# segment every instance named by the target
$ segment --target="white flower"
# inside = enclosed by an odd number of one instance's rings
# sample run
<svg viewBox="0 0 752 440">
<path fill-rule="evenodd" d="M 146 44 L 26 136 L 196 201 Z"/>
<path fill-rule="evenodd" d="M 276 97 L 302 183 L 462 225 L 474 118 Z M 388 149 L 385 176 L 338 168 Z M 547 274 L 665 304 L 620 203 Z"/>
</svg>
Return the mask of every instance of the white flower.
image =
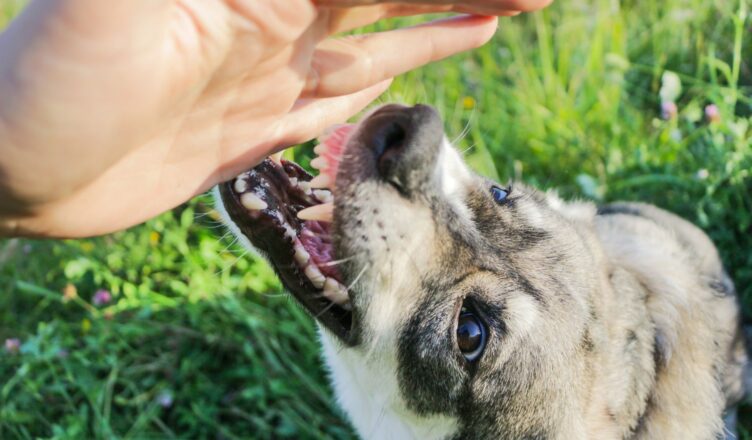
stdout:
<svg viewBox="0 0 752 440">
<path fill-rule="evenodd" d="M 680 78 L 676 73 L 669 71 L 665 71 L 662 76 L 662 84 L 659 93 L 661 103 L 662 102 L 675 102 L 681 94 L 682 90 L 682 86 Z"/>
</svg>

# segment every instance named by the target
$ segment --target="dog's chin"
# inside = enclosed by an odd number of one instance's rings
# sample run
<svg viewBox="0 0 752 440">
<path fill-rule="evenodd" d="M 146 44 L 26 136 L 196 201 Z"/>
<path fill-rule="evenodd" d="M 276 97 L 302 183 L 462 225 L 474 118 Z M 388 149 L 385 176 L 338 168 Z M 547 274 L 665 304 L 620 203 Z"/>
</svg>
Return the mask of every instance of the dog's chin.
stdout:
<svg viewBox="0 0 752 440">
<path fill-rule="evenodd" d="M 267 257 L 286 288 L 292 293 L 299 303 L 329 331 L 347 345 L 353 344 L 352 331 L 353 318 L 347 288 L 338 267 L 331 235 L 331 192 L 326 189 L 312 189 L 311 184 L 312 176 L 292 161 L 266 159 L 260 164 L 231 181 L 221 184 L 219 190 L 222 204 L 230 220 L 251 243 Z M 314 207 L 308 211 L 307 220 L 299 218 L 299 211 Z M 329 214 L 316 213 L 316 209 L 325 211 L 329 208 Z"/>
</svg>

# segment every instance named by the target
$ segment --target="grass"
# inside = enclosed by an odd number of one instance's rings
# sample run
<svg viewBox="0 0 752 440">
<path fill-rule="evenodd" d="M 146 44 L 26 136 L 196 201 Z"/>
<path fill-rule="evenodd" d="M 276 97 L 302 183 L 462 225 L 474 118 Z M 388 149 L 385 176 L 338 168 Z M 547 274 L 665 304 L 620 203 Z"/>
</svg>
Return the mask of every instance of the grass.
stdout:
<svg viewBox="0 0 752 440">
<path fill-rule="evenodd" d="M 285 295 L 267 264 L 235 247 L 218 222 L 209 199 L 204 196 L 133 229 L 97 239 L 66 241 L 3 240 L 0 249 L 0 340 L 18 338 L 21 347 L 0 352 L 0 439 L 161 438 L 353 438 L 353 432 L 333 402 L 319 357 L 314 325 Z M 747 315 L 752 316 L 752 69 L 752 32 L 748 1 L 667 0 L 662 2 L 561 0 L 542 13 L 503 20 L 493 44 L 398 78 L 385 100 L 431 103 L 444 113 L 449 134 L 465 134 L 457 143 L 471 164 L 485 174 L 522 180 L 544 188 L 557 187 L 563 195 L 603 201 L 629 199 L 654 203 L 689 218 L 713 236 L 736 283 Z M 675 117 L 662 120 L 660 92 L 664 78 L 679 78 L 683 90 L 670 96 L 679 111 Z M 20 0 L 0 0 L 0 27 L 20 10 Z M 109 303 L 95 306 L 92 297 L 102 288 L 113 294 Z M 751 439 L 750 408 L 744 407 L 743 439 Z M 310 144 L 288 153 L 307 164 Z M 712 103 L 720 114 L 710 121 L 704 110 Z"/>
</svg>

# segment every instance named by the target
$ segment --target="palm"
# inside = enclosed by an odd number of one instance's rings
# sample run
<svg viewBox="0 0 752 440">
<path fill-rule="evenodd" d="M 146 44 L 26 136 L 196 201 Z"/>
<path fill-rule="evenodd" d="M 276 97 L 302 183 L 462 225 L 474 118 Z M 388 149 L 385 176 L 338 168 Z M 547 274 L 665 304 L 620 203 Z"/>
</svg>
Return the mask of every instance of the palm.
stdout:
<svg viewBox="0 0 752 440">
<path fill-rule="evenodd" d="M 1 96 L 15 96 L 25 104 L 11 113 L 0 111 L 0 128 L 8 127 L 11 150 L 16 154 L 8 185 L 16 200 L 33 200 L 33 213 L 26 229 L 35 235 L 76 236 L 106 233 L 136 224 L 178 204 L 254 164 L 274 150 L 315 137 L 329 124 L 343 121 L 373 100 L 387 86 L 382 81 L 416 66 L 483 43 L 493 31 L 492 19 L 474 18 L 343 41 L 328 39 L 333 33 L 375 21 L 383 16 L 416 12 L 417 8 L 364 7 L 354 13 L 338 11 L 317 12 L 309 0 L 267 0 L 208 2 L 202 0 L 105 2 L 94 0 L 60 0 L 56 2 L 34 2 L 8 32 L 14 39 L 35 41 L 30 50 L 14 52 L 0 43 L 0 54 L 18 68 L 36 67 L 23 72 L 26 87 L 19 92 L 0 80 Z M 431 38 L 439 49 L 427 52 L 416 44 L 415 57 L 393 56 L 396 38 L 417 43 Z M 476 36 L 459 38 L 469 27 L 476 31 Z M 75 156 L 74 169 L 59 166 L 69 162 Z"/>
</svg>

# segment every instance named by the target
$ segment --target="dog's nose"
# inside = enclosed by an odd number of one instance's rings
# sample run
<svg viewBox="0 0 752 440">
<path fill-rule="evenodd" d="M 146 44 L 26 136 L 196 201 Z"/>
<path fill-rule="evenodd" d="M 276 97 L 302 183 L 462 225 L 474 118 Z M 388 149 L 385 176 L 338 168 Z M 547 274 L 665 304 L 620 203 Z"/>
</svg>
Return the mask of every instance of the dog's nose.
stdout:
<svg viewBox="0 0 752 440">
<path fill-rule="evenodd" d="M 373 152 L 377 170 L 380 177 L 406 191 L 410 189 L 432 168 L 443 137 L 443 126 L 438 114 L 431 106 L 419 105 L 412 107 L 392 104 L 380 108 L 365 121 L 359 135 L 361 143 Z"/>
</svg>

